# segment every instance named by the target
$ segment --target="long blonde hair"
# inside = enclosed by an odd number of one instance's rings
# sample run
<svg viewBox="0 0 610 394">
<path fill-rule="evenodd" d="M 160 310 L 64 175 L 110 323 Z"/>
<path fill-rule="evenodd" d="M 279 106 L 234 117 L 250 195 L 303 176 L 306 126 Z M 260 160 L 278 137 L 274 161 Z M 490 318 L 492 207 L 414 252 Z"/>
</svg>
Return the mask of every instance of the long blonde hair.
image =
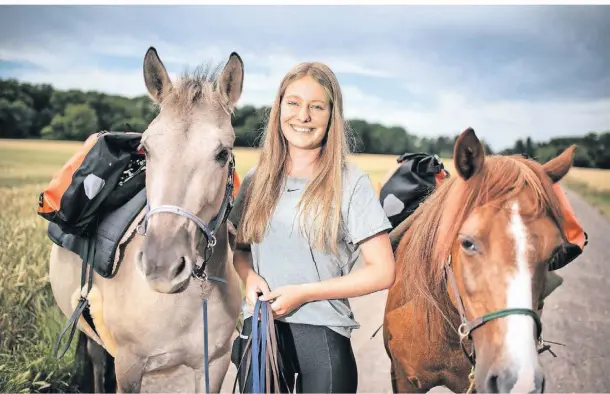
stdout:
<svg viewBox="0 0 610 394">
<path fill-rule="evenodd" d="M 287 87 L 292 82 L 306 76 L 310 76 L 325 89 L 331 105 L 331 114 L 327 133 L 323 141 L 315 172 L 304 192 L 298 206 L 301 213 L 301 229 L 303 234 L 308 234 L 311 246 L 316 249 L 336 252 L 338 239 L 343 227 L 343 219 L 341 215 L 342 185 L 342 178 L 347 156 L 350 152 L 349 131 L 343 115 L 343 100 L 341 90 L 335 75 L 326 65 L 316 62 L 300 63 L 287 73 L 280 85 L 270 112 L 266 128 L 264 132 L 259 161 L 253 178 L 245 197 L 244 206 L 238 232 L 238 242 L 243 243 L 261 242 L 286 181 L 287 174 L 288 144 L 280 129 L 280 106 Z M 312 224 L 307 231 L 305 223 Z"/>
</svg>

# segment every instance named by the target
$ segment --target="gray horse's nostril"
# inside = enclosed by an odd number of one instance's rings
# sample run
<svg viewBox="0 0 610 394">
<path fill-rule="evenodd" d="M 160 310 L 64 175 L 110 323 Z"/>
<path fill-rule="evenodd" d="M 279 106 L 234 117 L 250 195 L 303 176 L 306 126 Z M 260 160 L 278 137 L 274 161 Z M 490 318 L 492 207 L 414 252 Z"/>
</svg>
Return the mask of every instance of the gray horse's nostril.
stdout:
<svg viewBox="0 0 610 394">
<path fill-rule="evenodd" d="M 171 277 L 172 279 L 177 277 L 185 270 L 186 266 L 186 261 L 185 257 L 181 257 L 179 261 L 176 265 L 172 270 L 171 273 Z"/>
</svg>

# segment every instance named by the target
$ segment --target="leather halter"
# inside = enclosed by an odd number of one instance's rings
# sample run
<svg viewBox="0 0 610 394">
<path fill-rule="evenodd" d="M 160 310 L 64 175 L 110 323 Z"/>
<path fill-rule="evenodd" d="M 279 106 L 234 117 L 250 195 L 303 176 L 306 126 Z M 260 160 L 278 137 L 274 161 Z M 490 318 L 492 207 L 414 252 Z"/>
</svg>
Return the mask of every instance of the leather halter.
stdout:
<svg viewBox="0 0 610 394">
<path fill-rule="evenodd" d="M 529 308 L 507 308 L 485 314 L 477 317 L 469 321 L 466 316 L 462 300 L 459 293 L 454 273 L 452 267 L 452 258 L 450 254 L 444 267 L 447 281 L 450 282 L 452 290 L 456 299 L 457 308 L 462 322 L 457 331 L 460 337 L 460 343 L 465 354 L 473 366 L 476 364 L 474 346 L 472 347 L 472 351 L 468 353 L 463 342 L 465 338 L 472 339 L 471 334 L 474 330 L 482 326 L 486 323 L 490 321 L 508 316 L 512 314 L 517 314 L 529 316 L 533 318 L 536 325 L 537 336 L 536 336 L 538 343 L 542 344 L 542 324 L 537 312 Z"/>
<path fill-rule="evenodd" d="M 211 256 L 216 242 L 216 233 L 218 229 L 227 219 L 233 207 L 233 196 L 234 180 L 235 162 L 234 153 L 230 151 L 228 166 L 228 176 L 223 200 L 220 208 L 216 216 L 207 224 L 196 215 L 178 206 L 166 204 L 151 209 L 147 202 L 146 210 L 147 212 L 142 222 L 137 228 L 139 235 L 146 235 L 148 221 L 152 215 L 163 212 L 168 213 L 172 213 L 186 218 L 194 222 L 202 232 L 206 239 L 207 243 L 203 255 L 198 257 L 197 262 L 192 272 L 192 276 L 199 279 L 206 279 L 205 265 Z"/>
</svg>

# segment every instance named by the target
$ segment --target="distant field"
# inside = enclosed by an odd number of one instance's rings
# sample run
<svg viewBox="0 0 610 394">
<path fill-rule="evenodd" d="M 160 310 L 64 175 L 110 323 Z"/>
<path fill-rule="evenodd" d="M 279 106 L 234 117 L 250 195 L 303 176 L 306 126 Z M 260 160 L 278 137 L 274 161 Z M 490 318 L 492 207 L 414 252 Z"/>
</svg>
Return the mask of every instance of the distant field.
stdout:
<svg viewBox="0 0 610 394">
<path fill-rule="evenodd" d="M 591 188 L 596 189 L 602 191 L 610 192 L 610 170 L 599 169 L 581 168 L 572 168 L 567 177 L 572 181 L 579 181 L 584 183 Z"/>
<path fill-rule="evenodd" d="M 64 164 L 66 160 L 83 145 L 79 142 L 28 140 L 0 140 L 0 170 L 2 174 L 0 178 L 0 186 L 16 186 L 22 184 L 29 184 L 41 182 L 48 182 L 55 172 Z M 357 154 L 349 158 L 369 172 L 373 181 L 379 180 L 396 162 L 396 155 L 379 155 Z M 258 149 L 252 148 L 234 148 L 237 170 L 241 178 L 257 162 L 259 155 Z"/>
<path fill-rule="evenodd" d="M 58 333 L 66 320 L 55 306 L 47 279 L 47 262 L 50 244 L 46 236 L 46 221 L 36 215 L 36 206 L 38 194 L 48 183 L 53 175 L 83 143 L 76 142 L 24 141 L 0 140 L 0 200 L 4 204 L 0 214 L 0 317 L 0 392 L 44 391 L 59 392 L 69 391 L 73 359 L 73 351 L 68 352 L 61 361 L 57 361 L 50 355 Z M 574 168 L 565 183 L 610 215 L 610 171 L 591 170 Z M 370 174 L 374 183 L 379 182 L 391 167 L 396 166 L 396 156 L 359 154 L 348 158 Z M 242 177 L 258 161 L 257 149 L 236 148 L 237 173 Z M 454 174 L 451 160 L 444 160 L 447 169 Z"/>
</svg>

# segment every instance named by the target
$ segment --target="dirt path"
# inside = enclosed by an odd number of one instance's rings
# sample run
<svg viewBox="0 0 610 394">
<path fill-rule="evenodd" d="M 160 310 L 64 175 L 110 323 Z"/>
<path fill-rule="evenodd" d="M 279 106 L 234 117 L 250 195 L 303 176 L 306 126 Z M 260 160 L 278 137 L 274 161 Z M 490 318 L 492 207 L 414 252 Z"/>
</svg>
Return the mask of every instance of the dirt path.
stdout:
<svg viewBox="0 0 610 394">
<path fill-rule="evenodd" d="M 547 299 L 542 320 L 546 339 L 562 343 L 567 346 L 553 346 L 557 359 L 548 352 L 541 356 L 547 379 L 546 392 L 610 392 L 610 292 L 608 288 L 610 283 L 610 248 L 610 221 L 572 192 L 568 192 L 568 196 L 579 219 L 589 234 L 589 244 L 581 257 L 558 272 L 564 279 L 563 285 Z M 358 366 L 359 393 L 385 393 L 392 392 L 389 377 L 389 362 L 383 347 L 381 332 L 373 339 L 369 339 L 382 321 L 386 291 L 350 300 L 355 314 L 362 327 L 353 333 L 353 344 Z M 231 364 L 221 392 L 230 392 L 235 376 L 235 367 Z M 436 388 L 434 392 L 447 392 L 445 388 Z M 156 392 L 164 391 L 157 386 Z"/>
</svg>

